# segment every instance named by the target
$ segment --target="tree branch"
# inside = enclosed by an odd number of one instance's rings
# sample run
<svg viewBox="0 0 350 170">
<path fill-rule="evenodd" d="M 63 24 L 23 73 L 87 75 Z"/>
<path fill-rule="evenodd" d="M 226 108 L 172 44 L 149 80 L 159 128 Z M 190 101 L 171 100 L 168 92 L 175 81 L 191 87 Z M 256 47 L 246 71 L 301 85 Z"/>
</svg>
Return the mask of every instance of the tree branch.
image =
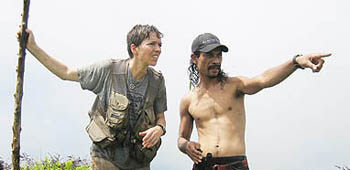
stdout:
<svg viewBox="0 0 350 170">
<path fill-rule="evenodd" d="M 24 70 L 25 64 L 25 56 L 26 44 L 28 35 L 25 31 L 27 28 L 29 10 L 30 0 L 23 0 L 23 8 L 22 17 L 21 30 L 19 39 L 19 43 L 18 64 L 16 70 L 17 74 L 16 91 L 14 95 L 15 100 L 15 104 L 14 119 L 12 130 L 13 130 L 12 151 L 12 170 L 20 170 L 20 143 L 21 121 L 21 109 L 22 105 L 23 87 Z"/>
</svg>

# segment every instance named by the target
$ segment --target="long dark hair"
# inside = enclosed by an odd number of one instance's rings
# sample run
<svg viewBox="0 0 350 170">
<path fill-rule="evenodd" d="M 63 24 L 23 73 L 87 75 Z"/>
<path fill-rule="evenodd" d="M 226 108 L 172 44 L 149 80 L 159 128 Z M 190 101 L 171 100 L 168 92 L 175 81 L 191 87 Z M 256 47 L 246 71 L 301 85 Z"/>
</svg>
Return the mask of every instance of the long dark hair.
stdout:
<svg viewBox="0 0 350 170">
<path fill-rule="evenodd" d="M 188 71 L 190 82 L 190 90 L 191 88 L 192 87 L 197 87 L 199 85 L 200 81 L 200 76 L 197 65 L 191 59 L 190 62 L 190 66 L 188 67 Z M 222 86 L 225 83 L 228 77 L 226 73 L 221 69 L 220 70 L 217 77 L 216 77 L 221 84 Z M 197 57 L 201 56 L 199 52 L 195 52 L 194 55 Z"/>
</svg>

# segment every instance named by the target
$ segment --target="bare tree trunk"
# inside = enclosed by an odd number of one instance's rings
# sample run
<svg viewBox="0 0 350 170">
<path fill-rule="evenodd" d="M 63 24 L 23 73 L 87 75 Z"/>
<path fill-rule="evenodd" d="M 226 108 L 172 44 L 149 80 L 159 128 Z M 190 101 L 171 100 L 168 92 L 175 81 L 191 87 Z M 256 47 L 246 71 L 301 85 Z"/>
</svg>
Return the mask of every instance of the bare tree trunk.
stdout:
<svg viewBox="0 0 350 170">
<path fill-rule="evenodd" d="M 21 108 L 22 104 L 23 88 L 24 69 L 25 63 L 25 54 L 27 38 L 27 33 L 24 31 L 27 29 L 28 17 L 29 10 L 30 0 L 23 0 L 23 9 L 22 16 L 21 31 L 19 39 L 19 46 L 18 61 L 17 70 L 16 68 L 17 74 L 16 91 L 14 95 L 15 100 L 15 104 L 14 119 L 12 130 L 13 130 L 12 153 L 12 170 L 20 170 L 20 143 L 21 121 Z"/>
</svg>

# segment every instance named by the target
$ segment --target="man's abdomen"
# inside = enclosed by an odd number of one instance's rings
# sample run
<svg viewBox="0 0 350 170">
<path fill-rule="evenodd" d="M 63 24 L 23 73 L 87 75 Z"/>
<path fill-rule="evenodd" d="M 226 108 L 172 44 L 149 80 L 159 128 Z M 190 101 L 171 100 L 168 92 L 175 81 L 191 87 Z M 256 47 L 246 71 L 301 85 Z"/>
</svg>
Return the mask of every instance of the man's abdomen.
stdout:
<svg viewBox="0 0 350 170">
<path fill-rule="evenodd" d="M 213 122 L 209 123 L 211 125 L 201 126 L 206 128 L 197 127 L 198 132 L 199 136 L 199 142 L 201 145 L 201 149 L 204 157 L 207 153 L 212 153 L 214 157 L 221 157 L 230 156 L 245 155 L 245 123 L 240 122 L 240 124 L 236 123 L 235 125 L 228 121 L 220 121 L 214 124 Z"/>
</svg>

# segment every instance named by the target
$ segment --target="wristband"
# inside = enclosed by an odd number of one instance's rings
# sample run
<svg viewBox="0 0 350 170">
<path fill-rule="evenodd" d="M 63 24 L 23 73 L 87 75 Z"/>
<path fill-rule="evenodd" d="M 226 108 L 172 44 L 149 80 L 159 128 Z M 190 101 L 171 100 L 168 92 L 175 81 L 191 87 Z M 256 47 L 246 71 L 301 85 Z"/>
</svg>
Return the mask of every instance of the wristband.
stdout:
<svg viewBox="0 0 350 170">
<path fill-rule="evenodd" d="M 164 126 L 160 124 L 157 124 L 157 126 L 161 127 L 161 128 L 163 132 L 162 136 L 166 134 L 166 130 Z"/>
<path fill-rule="evenodd" d="M 301 67 L 299 63 L 297 63 L 296 58 L 300 57 L 301 55 L 302 57 L 302 54 L 298 54 L 294 56 L 292 62 L 293 60 L 293 64 L 296 68 L 303 69 L 305 68 Z"/>
</svg>

